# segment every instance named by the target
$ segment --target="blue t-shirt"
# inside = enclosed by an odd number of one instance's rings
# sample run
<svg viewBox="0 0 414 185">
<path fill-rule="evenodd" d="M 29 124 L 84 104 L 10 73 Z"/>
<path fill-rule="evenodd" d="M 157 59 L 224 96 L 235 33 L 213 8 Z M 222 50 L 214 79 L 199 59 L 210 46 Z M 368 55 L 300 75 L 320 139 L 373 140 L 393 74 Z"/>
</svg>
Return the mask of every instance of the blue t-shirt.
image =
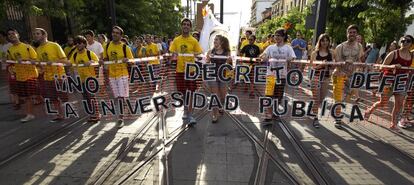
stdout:
<svg viewBox="0 0 414 185">
<path fill-rule="evenodd" d="M 366 59 L 366 63 L 371 63 L 371 64 L 376 62 L 379 52 L 379 49 L 375 48 L 373 48 L 369 53 Z"/>
<path fill-rule="evenodd" d="M 294 46 L 298 45 L 302 48 L 305 48 L 307 44 L 306 41 L 305 41 L 302 39 L 296 39 L 298 38 L 294 39 L 291 43 L 291 45 L 293 49 L 296 56 L 296 58 L 301 59 L 302 59 L 303 52 L 302 50 L 298 48 L 294 48 Z"/>
</svg>

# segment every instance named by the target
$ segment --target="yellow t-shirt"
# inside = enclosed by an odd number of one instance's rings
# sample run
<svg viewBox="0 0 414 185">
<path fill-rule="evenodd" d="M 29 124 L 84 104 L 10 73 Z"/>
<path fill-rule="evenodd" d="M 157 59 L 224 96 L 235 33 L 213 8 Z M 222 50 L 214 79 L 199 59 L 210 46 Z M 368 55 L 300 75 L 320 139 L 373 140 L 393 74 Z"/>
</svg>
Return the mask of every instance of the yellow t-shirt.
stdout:
<svg viewBox="0 0 414 185">
<path fill-rule="evenodd" d="M 8 59 L 18 61 L 16 60 L 27 61 L 36 60 L 37 58 L 37 54 L 33 48 L 29 45 L 21 42 L 16 45 L 14 45 L 10 46 L 7 53 L 8 53 Z M 38 77 L 38 73 L 37 69 L 35 65 L 27 64 L 15 64 L 14 69 L 14 70 L 16 74 L 16 80 L 19 81 L 26 81 L 32 79 L 34 79 Z"/>
<path fill-rule="evenodd" d="M 174 39 L 169 49 L 172 52 L 180 54 L 194 54 L 201 53 L 202 51 L 201 47 L 197 40 L 193 37 L 192 36 L 184 37 L 181 35 Z M 185 56 L 178 56 L 177 61 L 177 65 L 176 72 L 179 73 L 184 73 L 185 71 L 185 65 L 187 62 L 194 63 L 195 61 L 194 57 L 190 56 L 191 57 Z"/>
<path fill-rule="evenodd" d="M 48 41 L 44 44 L 39 46 L 36 50 L 36 51 L 38 55 L 38 59 L 39 61 L 48 62 L 56 62 L 59 60 L 64 59 L 67 57 L 62 49 L 57 43 Z M 45 66 L 44 67 L 44 80 L 49 81 L 53 81 L 54 79 L 55 74 L 58 75 L 59 80 L 65 73 L 65 70 L 63 66 L 57 66 L 47 65 Z"/>
<path fill-rule="evenodd" d="M 105 44 L 104 49 L 103 57 L 111 61 L 120 62 L 115 64 L 110 64 L 108 65 L 109 77 L 112 78 L 118 78 L 128 76 L 128 72 L 127 65 L 126 63 L 122 63 L 122 59 L 126 56 L 126 58 L 131 59 L 133 59 L 132 51 L 129 47 L 122 43 L 120 44 L 114 44 L 112 41 L 107 44 L 109 44 L 108 48 Z M 124 45 L 125 45 L 125 55 L 123 49 Z"/>
<path fill-rule="evenodd" d="M 247 39 L 243 41 L 241 45 L 240 50 L 245 46 L 249 44 L 249 42 Z M 262 45 L 256 42 L 254 44 L 259 47 L 260 51 L 263 51 L 263 47 L 261 46 Z"/>
<path fill-rule="evenodd" d="M 76 47 L 77 46 L 65 46 L 63 50 L 64 50 L 65 55 L 68 57 L 70 57 L 69 54 L 70 51 Z M 75 50 L 71 53 L 73 54 L 75 51 Z"/>
<path fill-rule="evenodd" d="M 72 57 L 71 55 L 70 61 L 73 65 L 74 69 L 76 70 L 82 81 L 83 83 L 88 77 L 92 77 L 96 78 L 95 68 L 94 66 L 90 66 L 86 67 L 87 66 L 79 67 L 75 65 L 80 64 L 85 64 L 85 62 L 91 61 L 91 63 L 97 63 L 99 59 L 95 53 L 91 51 L 89 51 L 90 55 L 90 60 L 88 57 L 87 52 L 88 52 L 85 48 L 84 52 L 80 53 L 78 50 L 74 51 Z M 75 58 L 76 55 L 76 60 Z"/>
<path fill-rule="evenodd" d="M 143 58 L 145 56 L 145 52 L 146 48 L 143 46 L 141 46 L 141 47 L 137 49 L 134 55 L 135 57 L 139 58 Z"/>
<path fill-rule="evenodd" d="M 155 43 L 151 43 L 146 46 L 146 55 L 147 57 L 154 56 L 158 56 L 159 52 L 157 45 Z M 149 64 L 153 64 L 152 65 L 156 64 L 160 64 L 160 61 L 158 60 L 151 60 L 153 61 L 149 61 Z"/>
</svg>

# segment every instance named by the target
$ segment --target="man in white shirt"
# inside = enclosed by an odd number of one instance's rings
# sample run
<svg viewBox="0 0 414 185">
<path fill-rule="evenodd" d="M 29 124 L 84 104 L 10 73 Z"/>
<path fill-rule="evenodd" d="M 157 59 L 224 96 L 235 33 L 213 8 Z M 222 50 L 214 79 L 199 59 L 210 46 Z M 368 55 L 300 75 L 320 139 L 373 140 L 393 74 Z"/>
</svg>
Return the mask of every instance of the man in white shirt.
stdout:
<svg viewBox="0 0 414 185">
<path fill-rule="evenodd" d="M 94 40 L 94 32 L 91 30 L 86 30 L 84 33 L 84 35 L 87 40 L 87 49 L 93 52 L 101 59 L 103 58 L 103 48 L 102 44 Z"/>
<path fill-rule="evenodd" d="M 265 96 L 269 97 L 273 99 L 277 99 L 280 104 L 284 96 L 285 86 L 287 77 L 287 73 L 288 63 L 296 58 L 296 56 L 292 47 L 286 44 L 287 40 L 287 34 L 286 30 L 282 29 L 275 30 L 275 39 L 276 43 L 267 47 L 263 53 L 259 57 L 268 62 L 268 68 L 266 78 Z M 264 125 L 265 125 L 274 118 L 279 119 L 279 116 L 273 115 L 272 109 L 268 109 L 264 117 Z M 273 68 L 282 68 L 279 72 L 279 77 L 275 70 L 270 70 Z M 279 83 L 275 83 L 277 78 L 279 78 Z"/>
<path fill-rule="evenodd" d="M 0 36 L 0 57 L 1 59 L 6 58 L 8 48 L 12 45 L 12 44 L 8 42 L 7 38 L 7 34 L 5 32 L 1 31 Z"/>
</svg>

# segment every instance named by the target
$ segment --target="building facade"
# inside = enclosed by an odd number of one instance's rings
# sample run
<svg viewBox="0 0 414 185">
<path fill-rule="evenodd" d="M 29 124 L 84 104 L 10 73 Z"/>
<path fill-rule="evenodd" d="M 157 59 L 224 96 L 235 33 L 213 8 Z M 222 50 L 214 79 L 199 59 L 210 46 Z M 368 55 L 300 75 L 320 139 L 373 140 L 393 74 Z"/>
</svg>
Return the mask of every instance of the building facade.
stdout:
<svg viewBox="0 0 414 185">
<path fill-rule="evenodd" d="M 291 10 L 294 8 L 299 8 L 300 11 L 303 11 L 306 6 L 307 5 L 312 2 L 314 1 L 312 0 L 277 0 L 272 3 L 272 17 L 276 17 L 285 15 Z"/>
<path fill-rule="evenodd" d="M 276 1 L 277 0 L 252 0 L 251 14 L 250 25 L 254 26 L 263 21 L 262 13 L 268 8 L 270 8 L 272 7 L 272 3 Z"/>
</svg>

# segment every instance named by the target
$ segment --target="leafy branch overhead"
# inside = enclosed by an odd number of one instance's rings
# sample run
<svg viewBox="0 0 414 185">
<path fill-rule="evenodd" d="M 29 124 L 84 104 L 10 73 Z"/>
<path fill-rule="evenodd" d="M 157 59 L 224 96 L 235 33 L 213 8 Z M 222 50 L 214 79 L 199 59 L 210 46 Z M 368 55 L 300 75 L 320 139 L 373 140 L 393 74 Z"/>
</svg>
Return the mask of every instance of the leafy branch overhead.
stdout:
<svg viewBox="0 0 414 185">
<path fill-rule="evenodd" d="M 332 37 L 335 42 L 341 42 L 346 40 L 346 29 L 349 24 L 357 24 L 360 28 L 360 32 L 364 37 L 366 42 L 373 43 L 375 42 L 382 45 L 390 42 L 396 40 L 404 34 L 408 25 L 412 23 L 414 19 L 414 14 L 408 14 L 410 7 L 414 6 L 414 1 L 410 0 L 397 0 L 393 1 L 381 0 L 329 0 L 329 7 L 328 11 L 326 32 Z M 307 7 L 305 12 L 299 12 L 298 9 L 292 9 L 285 15 L 281 17 L 276 17 L 261 24 L 258 28 L 257 33 L 260 38 L 274 31 L 275 29 L 280 28 L 287 22 L 291 23 L 295 26 L 287 32 L 291 35 L 298 30 L 304 32 L 306 39 L 310 39 L 312 35 L 310 30 L 305 30 L 304 24 L 306 16 L 309 11 Z"/>
<path fill-rule="evenodd" d="M 135 35 L 149 33 L 164 35 L 172 35 L 179 30 L 179 21 L 182 17 L 183 10 L 181 7 L 180 0 L 120 0 L 114 0 L 116 13 L 117 24 L 125 29 L 127 35 Z M 26 14 L 35 15 L 45 15 L 64 20 L 68 17 L 73 24 L 74 32 L 78 33 L 85 29 L 91 29 L 100 32 L 108 32 L 108 26 L 111 22 L 109 10 L 108 0 L 0 0 L 0 4 L 4 5 L 6 3 L 17 5 L 23 9 Z M 0 6 L 1 13 L 1 17 L 6 16 L 4 6 Z"/>
</svg>

